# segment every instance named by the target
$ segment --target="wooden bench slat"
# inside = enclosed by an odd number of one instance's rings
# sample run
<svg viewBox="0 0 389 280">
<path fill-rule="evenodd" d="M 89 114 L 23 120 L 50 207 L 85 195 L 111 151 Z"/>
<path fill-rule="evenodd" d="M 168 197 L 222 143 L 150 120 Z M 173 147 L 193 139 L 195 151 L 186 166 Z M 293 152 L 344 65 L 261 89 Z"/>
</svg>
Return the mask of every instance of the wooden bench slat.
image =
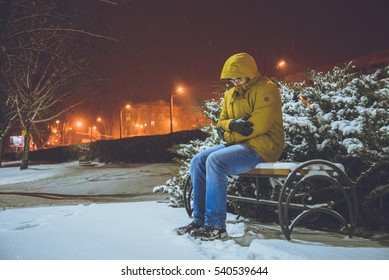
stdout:
<svg viewBox="0 0 389 280">
<path fill-rule="evenodd" d="M 269 163 L 259 163 L 255 168 L 243 174 L 246 175 L 262 175 L 267 176 L 265 175 L 274 176 L 287 176 L 296 169 L 297 169 L 300 163 L 290 162 L 271 162 Z M 305 174 L 312 170 L 316 170 L 318 171 L 322 170 L 333 175 L 333 171 L 331 167 L 321 164 L 315 164 L 304 167 Z M 345 170 L 343 165 L 339 163 L 335 163 L 333 164 L 343 171 Z"/>
<path fill-rule="evenodd" d="M 244 175 L 271 175 L 282 176 L 286 176 L 292 171 L 289 169 L 260 169 L 256 168 L 248 172 L 244 173 Z"/>
</svg>

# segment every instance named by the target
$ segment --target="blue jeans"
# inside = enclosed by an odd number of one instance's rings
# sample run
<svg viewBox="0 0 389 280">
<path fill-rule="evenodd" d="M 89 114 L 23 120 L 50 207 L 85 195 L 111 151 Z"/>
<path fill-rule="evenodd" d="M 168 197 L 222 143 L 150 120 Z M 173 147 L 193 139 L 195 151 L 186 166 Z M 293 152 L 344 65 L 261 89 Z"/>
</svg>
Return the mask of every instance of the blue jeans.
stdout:
<svg viewBox="0 0 389 280">
<path fill-rule="evenodd" d="M 220 145 L 201 152 L 193 157 L 190 166 L 190 171 L 193 188 L 193 208 L 194 222 L 200 225 L 206 225 L 218 228 L 225 228 L 227 195 L 227 176 L 231 175 L 235 175 L 246 172 L 252 169 L 259 163 L 264 161 L 258 153 L 252 149 L 242 144 L 237 144 L 233 145 Z"/>
</svg>

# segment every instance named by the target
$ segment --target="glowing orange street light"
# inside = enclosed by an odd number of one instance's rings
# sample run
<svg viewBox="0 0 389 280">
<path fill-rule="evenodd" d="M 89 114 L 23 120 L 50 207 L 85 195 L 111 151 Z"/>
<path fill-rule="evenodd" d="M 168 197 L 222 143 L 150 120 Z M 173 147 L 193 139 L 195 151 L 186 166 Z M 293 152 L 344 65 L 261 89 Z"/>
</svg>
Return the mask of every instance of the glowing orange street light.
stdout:
<svg viewBox="0 0 389 280">
<path fill-rule="evenodd" d="M 120 139 L 122 139 L 122 119 L 123 119 L 122 115 L 124 110 L 129 110 L 131 107 L 132 106 L 128 104 L 126 105 L 125 105 L 124 109 L 122 109 L 124 108 L 120 109 L 119 113 L 119 117 L 120 119 L 119 118 L 120 134 Z"/>
<path fill-rule="evenodd" d="M 93 127 L 90 127 L 91 132 L 90 133 L 90 141 L 92 144 L 93 138 L 93 131 L 97 129 L 97 127 L 95 126 L 91 126 Z"/>
<path fill-rule="evenodd" d="M 277 70 L 286 70 L 287 66 L 287 64 L 285 60 L 283 59 L 281 59 L 277 64 Z"/>
<path fill-rule="evenodd" d="M 82 121 L 78 121 L 76 124 L 77 127 L 82 127 L 83 125 Z"/>
<path fill-rule="evenodd" d="M 174 132 L 173 131 L 173 97 L 178 93 L 182 93 L 184 92 L 184 88 L 182 87 L 177 87 L 174 91 L 170 93 L 170 133 Z"/>
</svg>

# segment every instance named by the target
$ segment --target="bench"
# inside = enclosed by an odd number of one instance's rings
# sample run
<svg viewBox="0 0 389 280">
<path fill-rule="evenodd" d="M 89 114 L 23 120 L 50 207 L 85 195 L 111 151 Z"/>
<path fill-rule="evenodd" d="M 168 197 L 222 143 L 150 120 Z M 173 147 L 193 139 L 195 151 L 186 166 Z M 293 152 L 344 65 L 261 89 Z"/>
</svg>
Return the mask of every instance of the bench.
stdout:
<svg viewBox="0 0 389 280">
<path fill-rule="evenodd" d="M 293 229 L 300 222 L 308 216 L 324 214 L 332 216 L 342 224 L 348 236 L 352 237 L 354 233 L 356 225 L 358 213 L 357 199 L 354 188 L 354 184 L 349 178 L 345 172 L 343 165 L 319 159 L 315 159 L 301 163 L 284 162 L 264 163 L 260 163 L 253 170 L 237 176 L 255 178 L 256 197 L 246 197 L 235 195 L 228 195 L 227 198 L 229 202 L 239 202 L 259 204 L 276 207 L 278 214 L 278 221 L 282 231 L 286 239 L 290 240 Z M 269 178 L 273 187 L 278 187 L 280 190 L 278 195 L 278 199 L 264 199 L 259 196 L 260 190 L 259 178 Z M 190 217 L 192 213 L 192 187 L 190 177 L 186 181 L 183 192 L 185 209 Z M 342 214 L 335 208 L 340 204 L 344 207 Z"/>
</svg>

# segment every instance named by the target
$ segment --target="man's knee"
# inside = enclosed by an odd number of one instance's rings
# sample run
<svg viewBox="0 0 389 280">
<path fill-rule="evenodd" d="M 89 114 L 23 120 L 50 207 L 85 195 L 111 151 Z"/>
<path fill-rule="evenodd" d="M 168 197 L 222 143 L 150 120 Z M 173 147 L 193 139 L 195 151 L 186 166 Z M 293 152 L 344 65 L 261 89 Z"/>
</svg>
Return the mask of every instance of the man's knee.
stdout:
<svg viewBox="0 0 389 280">
<path fill-rule="evenodd" d="M 202 165 L 202 161 L 203 161 L 201 154 L 198 154 L 196 155 L 191 159 L 190 164 L 190 172 L 192 173 L 194 169 L 196 169 Z"/>
<path fill-rule="evenodd" d="M 224 168 L 225 166 L 225 165 L 221 159 L 216 155 L 218 154 L 213 154 L 209 155 L 206 161 L 206 165 L 208 166 L 219 167 Z"/>
<path fill-rule="evenodd" d="M 197 165 L 199 161 L 199 154 L 196 155 L 192 158 L 190 162 L 190 166 Z"/>
</svg>

